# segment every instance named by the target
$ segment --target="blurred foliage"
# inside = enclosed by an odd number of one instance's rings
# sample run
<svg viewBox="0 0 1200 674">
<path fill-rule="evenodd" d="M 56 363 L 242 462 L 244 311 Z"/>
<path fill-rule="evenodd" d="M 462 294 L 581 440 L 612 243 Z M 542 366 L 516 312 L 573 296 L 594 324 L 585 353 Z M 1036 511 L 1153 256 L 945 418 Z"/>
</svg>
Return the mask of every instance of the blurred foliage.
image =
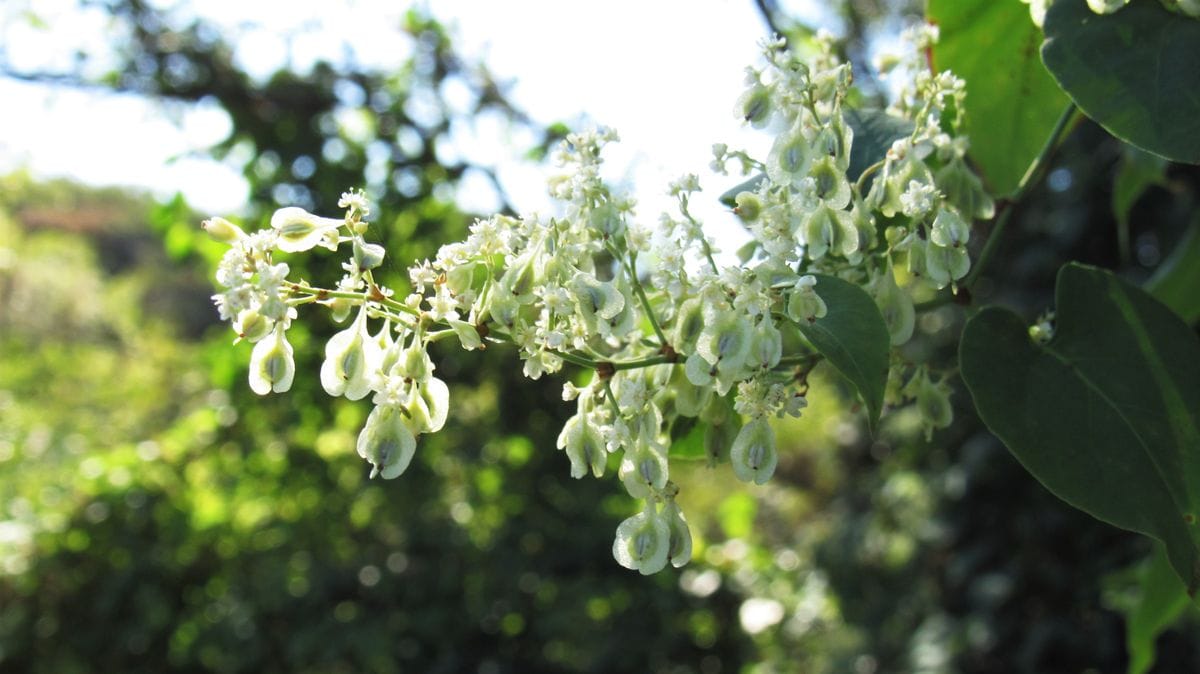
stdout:
<svg viewBox="0 0 1200 674">
<path fill-rule="evenodd" d="M 207 299 L 209 269 L 220 249 L 198 234 L 198 218 L 181 198 L 167 202 L 14 175 L 0 183 L 0 665 L 4 672 L 162 671 L 679 672 L 1116 672 L 1126 664 L 1121 607 L 1138 592 L 1124 571 L 1147 551 L 1145 540 L 1098 523 L 1048 494 L 973 417 L 965 391 L 956 395 L 955 424 L 924 443 L 904 409 L 887 414 L 873 439 L 842 410 L 850 391 L 831 369 L 817 368 L 805 416 L 779 425 L 780 465 L 770 484 L 752 490 L 700 462 L 681 463 L 674 474 L 697 541 L 690 566 L 647 578 L 622 570 L 611 558 L 612 531 L 634 506 L 615 479 L 571 481 L 554 436 L 569 411 L 554 380 L 524 381 L 514 353 L 442 351 L 435 358 L 455 408 L 444 431 L 423 439 L 412 468 L 397 482 L 371 482 L 353 446 L 367 406 L 328 398 L 316 383 L 321 343 L 336 327 L 302 322 L 290 330 L 301 375 L 288 395 L 259 398 L 245 384 L 248 345 L 231 346 Z M 442 162 L 437 148 L 457 121 L 486 109 L 510 121 L 536 157 L 562 130 L 533 128 L 482 69 L 466 67 L 453 53 L 451 39 L 435 21 L 413 13 L 398 38 L 414 45 L 410 66 L 397 73 L 375 73 L 331 63 L 256 81 L 239 70 L 219 30 L 138 0 L 99 1 L 129 36 L 119 65 L 95 85 L 185 101 L 216 100 L 233 121 L 233 132 L 213 153 L 241 163 L 253 192 L 246 220 L 255 223 L 284 201 L 327 213 L 346 187 L 366 184 L 376 204 L 376 236 L 388 245 L 390 274 L 459 236 L 470 218 L 452 204 L 458 180 L 479 167 Z M 1200 197 L 1200 171 L 1172 164 L 1123 214 L 1120 229 L 1109 208 L 1122 146 L 1094 125 L 1081 125 L 1060 150 L 1045 185 L 1023 203 L 978 301 L 1002 300 L 1032 316 L 1051 305 L 1054 273 L 1065 258 L 1100 264 L 1142 281 L 1182 236 Z M 949 305 L 924 314 L 906 358 L 951 364 L 965 310 Z M 1157 672 L 1200 670 L 1196 616 L 1159 638 Z M 441 98 L 448 80 L 467 85 L 473 104 L 454 109 Z M 859 3 L 843 3 L 857 40 L 866 32 Z M 365 120 L 361 135 L 338 123 L 349 115 Z M 71 84 L 71 72 L 44 78 Z"/>
</svg>

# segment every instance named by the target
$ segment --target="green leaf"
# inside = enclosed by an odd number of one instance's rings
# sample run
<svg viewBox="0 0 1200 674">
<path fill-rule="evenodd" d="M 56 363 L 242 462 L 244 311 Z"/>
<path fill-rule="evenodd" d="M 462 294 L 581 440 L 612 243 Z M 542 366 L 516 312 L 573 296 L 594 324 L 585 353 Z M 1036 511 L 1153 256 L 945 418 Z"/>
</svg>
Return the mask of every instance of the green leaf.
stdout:
<svg viewBox="0 0 1200 674">
<path fill-rule="evenodd" d="M 1127 224 L 1133 207 L 1147 190 L 1153 186 L 1166 186 L 1165 172 L 1167 163 L 1159 157 L 1141 150 L 1134 146 L 1126 144 L 1123 148 L 1122 161 L 1114 180 L 1112 199 L 1112 207 L 1114 216 L 1119 222 Z"/>
<path fill-rule="evenodd" d="M 674 459 L 697 460 L 707 458 L 704 443 L 704 437 L 708 424 L 698 422 L 696 418 L 679 416 L 672 424 L 670 430 L 671 443 L 668 452 L 669 458 Z"/>
<path fill-rule="evenodd" d="M 737 208 L 735 200 L 738 194 L 745 191 L 753 192 L 757 190 L 759 186 L 766 177 L 766 173 L 760 173 L 746 180 L 723 193 L 719 198 L 719 201 L 730 208 Z"/>
<path fill-rule="evenodd" d="M 1140 596 L 1127 612 L 1126 645 L 1130 656 L 1128 674 L 1143 674 L 1151 669 L 1156 657 L 1155 644 L 1158 634 L 1177 619 L 1189 603 L 1186 589 L 1172 568 L 1164 546 L 1156 544 L 1151 555 L 1141 563 L 1137 573 L 1139 584 Z"/>
<path fill-rule="evenodd" d="M 1151 296 L 1102 270 L 1071 263 L 1060 270 L 1056 289 L 1057 319 L 1054 338 L 1042 345 L 1031 340 L 1024 321 L 1009 310 L 987 307 L 967 321 L 960 345 L 960 371 L 983 421 L 1038 480 L 1060 498 L 1106 522 L 1154 537 L 1166 544 L 1172 566 L 1193 593 L 1200 584 L 1200 537 L 1195 519 L 1200 507 L 1200 341 L 1178 317 Z"/>
<path fill-rule="evenodd" d="M 992 193 L 1001 196 L 1011 194 L 1042 147 L 1068 102 L 1037 56 L 1042 34 L 1030 20 L 1028 5 L 1015 0 L 928 0 L 927 19 L 938 24 L 941 38 L 933 50 L 933 64 L 939 70 L 950 70 L 966 81 L 965 109 L 971 142 L 970 155 L 983 174 Z"/>
<path fill-rule="evenodd" d="M 798 323 L 798 328 L 811 345 L 854 386 L 866 407 L 870 428 L 874 429 L 881 413 L 889 363 L 890 339 L 886 324 L 873 299 L 860 287 L 837 277 L 817 274 L 816 293 L 826 302 L 827 315 L 810 323 L 803 320 Z"/>
<path fill-rule="evenodd" d="M 1097 15 L 1090 10 L 1084 0 L 1060 0 L 1049 7 L 1044 24 L 1046 38 L 1041 57 L 1056 80 L 1084 112 L 1118 138 L 1174 161 L 1200 163 L 1200 21 L 1168 11 L 1157 2 L 1136 2 L 1110 15 Z"/>
<path fill-rule="evenodd" d="M 1184 235 L 1145 285 L 1145 290 L 1172 309 L 1189 325 L 1195 325 L 1200 318 L 1200 294 L 1197 290 L 1200 286 L 1200 214 L 1193 221 Z"/>
<path fill-rule="evenodd" d="M 913 132 L 913 124 L 908 120 L 890 115 L 879 109 L 850 109 L 843 112 L 843 118 L 853 131 L 848 174 L 849 180 L 856 181 L 867 168 L 882 160 L 894 141 L 909 135 Z"/>
</svg>

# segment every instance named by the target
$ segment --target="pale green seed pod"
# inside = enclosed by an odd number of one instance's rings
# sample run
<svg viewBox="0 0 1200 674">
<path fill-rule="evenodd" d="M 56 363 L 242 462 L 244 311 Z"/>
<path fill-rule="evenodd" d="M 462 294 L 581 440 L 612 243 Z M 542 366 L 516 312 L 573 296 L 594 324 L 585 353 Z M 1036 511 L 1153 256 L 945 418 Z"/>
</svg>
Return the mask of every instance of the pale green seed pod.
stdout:
<svg viewBox="0 0 1200 674">
<path fill-rule="evenodd" d="M 906 343 L 912 336 L 915 324 L 915 309 L 910 295 L 897 285 L 890 265 L 883 272 L 874 285 L 875 301 L 888 328 L 891 345 L 896 346 Z"/>
<path fill-rule="evenodd" d="M 557 439 L 557 448 L 565 450 L 571 464 L 571 476 L 578 479 L 583 477 L 590 470 L 595 477 L 601 477 L 605 471 L 607 460 L 607 453 L 604 442 L 594 427 L 588 423 L 585 414 L 576 414 L 567 421 Z"/>
<path fill-rule="evenodd" d="M 931 229 L 930 240 L 936 246 L 957 248 L 965 245 L 969 241 L 970 230 L 969 226 L 957 212 L 944 208 L 940 208 Z"/>
<path fill-rule="evenodd" d="M 768 175 L 772 182 L 779 184 L 788 185 L 796 183 L 808 175 L 812 161 L 812 157 L 809 142 L 800 128 L 796 127 L 790 131 L 779 136 L 774 143 L 769 153 L 766 166 Z"/>
<path fill-rule="evenodd" d="M 670 530 L 668 560 L 671 565 L 677 568 L 684 566 L 690 561 L 692 554 L 692 537 L 684 515 L 674 500 L 670 500 L 664 508 L 662 514 L 663 518 L 667 520 Z"/>
<path fill-rule="evenodd" d="M 966 276 L 970 268 L 970 261 L 965 247 L 944 247 L 931 244 L 926 247 L 925 252 L 926 269 L 929 279 L 941 287 L 945 286 Z"/>
<path fill-rule="evenodd" d="M 714 466 L 727 456 L 742 427 L 740 415 L 727 414 L 725 418 L 718 422 L 710 422 L 705 432 L 704 441 L 705 454 L 708 458 L 710 467 Z M 726 405 L 722 405 L 722 409 L 727 409 Z"/>
<path fill-rule="evenodd" d="M 639 571 L 642 575 L 650 575 L 665 568 L 671 549 L 671 539 L 670 526 L 667 520 L 656 512 L 652 503 L 648 503 L 643 511 L 625 520 L 618 526 L 613 547 L 613 555 L 617 562 L 626 568 Z"/>
<path fill-rule="evenodd" d="M 416 439 L 408 426 L 401 411 L 391 406 L 377 406 L 370 414 L 357 440 L 357 453 L 372 465 L 371 478 L 382 476 L 385 480 L 397 477 L 404 472 L 410 463 L 415 452 Z"/>
<path fill-rule="evenodd" d="M 844 208 L 849 204 L 851 196 L 851 188 L 844 168 L 838 166 L 836 159 L 832 156 L 824 156 L 814 162 L 809 173 L 815 182 L 816 188 L 816 196 L 831 208 L 839 210 Z"/>
<path fill-rule="evenodd" d="M 995 202 L 986 191 L 980 179 L 965 164 L 961 159 L 954 159 L 936 173 L 934 179 L 937 187 L 951 204 L 969 218 L 990 219 L 995 215 Z"/>
<path fill-rule="evenodd" d="M 626 449 L 619 468 L 619 476 L 630 495 L 636 498 L 648 498 L 656 491 L 664 488 L 669 477 L 666 451 L 640 438 L 632 449 Z"/>
<path fill-rule="evenodd" d="M 354 262 L 360 270 L 368 270 L 376 268 L 381 265 L 385 255 L 385 250 L 380 244 L 369 244 L 356 237 L 354 240 L 352 248 Z"/>
<path fill-rule="evenodd" d="M 273 391 L 279 393 L 289 390 L 293 380 L 295 369 L 292 347 L 286 338 L 282 322 L 278 323 L 270 336 L 259 341 L 252 352 L 249 371 L 249 383 L 252 390 L 259 395 L 265 395 Z"/>
<path fill-rule="evenodd" d="M 773 368 L 780 362 L 782 355 L 782 335 L 769 318 L 765 317 L 754 327 L 750 350 L 749 365 L 753 368 L 759 368 L 763 370 L 769 370 Z"/>
<path fill-rule="evenodd" d="M 359 400 L 370 392 L 370 378 L 382 359 L 377 340 L 367 333 L 366 311 L 364 307 L 353 324 L 336 334 L 327 342 L 320 376 L 323 388 L 331 396 L 345 396 L 350 400 Z"/>
<path fill-rule="evenodd" d="M 813 275 L 804 275 L 797 281 L 789 297 L 787 307 L 787 314 L 794 321 L 798 323 L 802 321 L 811 323 L 827 315 L 827 307 L 823 299 L 816 293 L 815 288 L 817 281 Z"/>
<path fill-rule="evenodd" d="M 243 309 L 238 315 L 234 323 L 233 327 L 239 338 L 254 343 L 266 337 L 270 332 L 273 326 L 273 322 L 265 317 L 258 311 L 254 309 Z"/>
<path fill-rule="evenodd" d="M 740 118 L 755 128 L 763 128 L 770 119 L 771 109 L 770 91 L 764 86 L 756 83 L 740 96 L 735 107 L 735 114 Z"/>
<path fill-rule="evenodd" d="M 743 319 L 740 313 L 732 311 L 720 311 L 714 313 L 697 341 L 696 352 L 711 364 L 717 365 L 720 370 L 729 371 L 741 367 L 749 353 L 750 341 L 750 327 Z"/>
<path fill-rule="evenodd" d="M 742 481 L 763 484 L 774 474 L 778 459 L 773 430 L 765 419 L 759 418 L 747 423 L 737 435 L 730 452 L 730 459 L 735 475 Z"/>
<path fill-rule="evenodd" d="M 672 377 L 670 381 L 670 387 L 675 394 L 674 401 L 675 410 L 681 415 L 687 417 L 698 417 L 708 404 L 712 394 L 711 387 L 704 385 L 697 385 L 692 382 L 684 369 L 672 368 Z M 693 354 L 689 359 L 694 357 L 701 363 L 703 368 L 712 368 L 703 359 Z M 711 381 L 711 376 L 707 379 Z"/>
<path fill-rule="evenodd" d="M 689 354 L 693 352 L 697 341 L 704 328 L 704 319 L 703 302 L 700 297 L 693 297 L 684 301 L 679 310 L 676 319 L 673 344 L 677 352 Z"/>
<path fill-rule="evenodd" d="M 448 415 L 449 401 L 448 387 L 442 380 L 431 376 L 426 380 L 415 384 L 415 389 L 405 408 L 408 413 L 407 423 L 414 434 L 438 432 L 444 425 Z"/>
</svg>

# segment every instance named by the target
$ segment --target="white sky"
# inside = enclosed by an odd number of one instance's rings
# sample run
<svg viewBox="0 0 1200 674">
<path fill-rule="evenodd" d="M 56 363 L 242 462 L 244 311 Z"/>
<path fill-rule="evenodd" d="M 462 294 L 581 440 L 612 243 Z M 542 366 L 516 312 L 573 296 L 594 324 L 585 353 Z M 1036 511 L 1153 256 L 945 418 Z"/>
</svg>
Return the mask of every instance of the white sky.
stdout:
<svg viewBox="0 0 1200 674">
<path fill-rule="evenodd" d="M 734 181 L 707 173 L 714 141 L 735 147 L 762 148 L 763 138 L 740 127 L 732 112 L 746 65 L 755 62 L 764 27 L 750 0 L 683 0 L 529 1 L 458 0 L 431 3 L 433 14 L 451 27 L 457 48 L 467 60 L 483 60 L 497 78 L 513 81 L 513 100 L 540 122 L 566 121 L 574 127 L 586 120 L 617 128 L 623 141 L 608 155 L 611 174 L 636 194 L 641 221 L 651 223 L 671 204 L 663 194 L 669 180 L 693 171 L 711 196 L 711 220 L 723 217 L 715 198 Z M 89 183 L 142 186 L 166 197 L 179 189 L 197 209 L 214 213 L 237 213 L 246 201 L 246 187 L 236 170 L 201 157 L 201 150 L 225 137 L 230 120 L 216 107 L 151 104 L 137 97 L 52 88 L 0 79 L 0 172 L 25 167 L 42 176 L 68 175 Z M 207 0 L 187 6 L 236 30 L 239 63 L 252 73 L 268 74 L 290 56 L 294 65 L 342 57 L 346 39 L 353 37 L 356 59 L 372 65 L 399 66 L 409 53 L 394 31 L 407 4 L 382 0 Z M 108 37 L 103 14 L 77 11 L 75 0 L 6 0 L 0 15 L 0 42 L 16 68 L 67 68 L 75 49 L 104 52 Z M 465 157 L 497 166 L 510 197 L 519 210 L 545 210 L 544 167 L 523 165 L 516 159 L 525 147 L 505 147 L 485 124 L 463 137 L 457 149 Z M 491 208 L 487 190 L 464 190 L 459 197 L 465 207 Z M 46 19 L 50 29 L 38 28 L 16 17 L 26 9 Z M 792 10 L 814 14 L 813 2 L 797 2 Z M 278 35 L 289 32 L 296 34 L 289 45 Z"/>
</svg>

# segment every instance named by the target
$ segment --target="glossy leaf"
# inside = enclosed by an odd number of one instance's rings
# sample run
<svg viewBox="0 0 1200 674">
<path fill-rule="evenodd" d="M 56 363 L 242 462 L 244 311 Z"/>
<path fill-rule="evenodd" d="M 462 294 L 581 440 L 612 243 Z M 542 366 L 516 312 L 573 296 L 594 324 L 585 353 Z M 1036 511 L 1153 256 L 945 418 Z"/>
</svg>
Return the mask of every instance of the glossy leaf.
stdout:
<svg viewBox="0 0 1200 674">
<path fill-rule="evenodd" d="M 1108 523 L 1152 536 L 1166 544 L 1172 566 L 1193 593 L 1200 583 L 1200 528 L 1195 524 L 1200 502 L 1200 341 L 1169 309 L 1144 292 L 1099 269 L 1073 264 L 1060 270 L 1056 289 L 1057 319 L 1054 338 L 1044 344 L 1031 341 L 1024 320 L 1006 309 L 985 308 L 967 322 L 960 346 L 961 373 L 982 419 L 1034 476 L 1060 498 Z"/>
<path fill-rule="evenodd" d="M 1037 56 L 1042 34 L 1031 21 L 1028 6 L 1014 0 L 928 0 L 927 18 L 939 26 L 941 39 L 933 48 L 933 64 L 938 71 L 949 70 L 966 80 L 965 110 L 971 142 L 970 155 L 983 174 L 991 192 L 996 195 L 1007 195 L 1013 191 L 1049 136 L 1068 101 Z"/>
<path fill-rule="evenodd" d="M 844 119 L 853 131 L 848 176 L 851 181 L 855 181 L 869 167 L 882 159 L 894 141 L 912 134 L 913 124 L 908 120 L 890 115 L 881 110 L 871 109 L 850 109 L 843 112 Z"/>
<path fill-rule="evenodd" d="M 887 376 L 890 339 L 886 324 L 873 299 L 860 287 L 836 277 L 816 274 L 817 282 L 814 289 L 827 306 L 826 315 L 811 322 L 802 320 L 797 324 L 804 337 L 854 386 L 866 407 L 870 426 L 874 428 L 881 412 Z"/>
<path fill-rule="evenodd" d="M 1042 58 L 1055 79 L 1085 113 L 1117 137 L 1173 161 L 1200 163 L 1200 62 L 1200 21 L 1164 9 L 1159 2 L 1135 2 L 1112 14 L 1100 16 L 1091 11 L 1084 0 L 1059 0 L 1048 10 L 1044 24 L 1046 41 L 1042 48 Z"/>
</svg>

